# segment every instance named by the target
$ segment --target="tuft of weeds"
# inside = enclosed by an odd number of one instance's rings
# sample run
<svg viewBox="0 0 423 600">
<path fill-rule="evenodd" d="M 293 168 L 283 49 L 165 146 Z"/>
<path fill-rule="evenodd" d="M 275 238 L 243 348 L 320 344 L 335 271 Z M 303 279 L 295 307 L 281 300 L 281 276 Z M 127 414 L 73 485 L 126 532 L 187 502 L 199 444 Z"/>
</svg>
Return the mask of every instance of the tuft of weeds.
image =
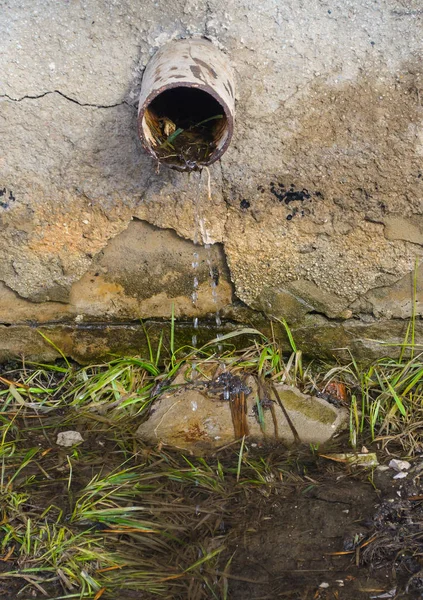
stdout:
<svg viewBox="0 0 423 600">
<path fill-rule="evenodd" d="M 416 260 L 413 279 L 412 311 L 403 342 L 399 344 L 385 344 L 377 340 L 371 340 L 386 346 L 394 346 L 398 348 L 398 358 L 384 357 L 375 361 L 365 368 L 358 364 L 351 354 L 351 364 L 330 368 L 322 379 L 327 383 L 334 379 L 344 381 L 349 386 L 351 398 L 350 415 L 350 442 L 355 448 L 359 436 L 363 437 L 368 431 L 372 441 L 380 441 L 384 449 L 391 443 L 399 444 L 410 455 L 423 451 L 423 345 L 417 343 L 415 334 L 417 289 L 417 269 L 418 265 Z"/>
<path fill-rule="evenodd" d="M 284 457 L 276 456 L 263 460 L 252 456 L 245 439 L 240 449 L 227 450 L 218 458 L 190 458 L 174 452 L 154 451 L 141 446 L 121 464 L 122 452 L 118 446 L 110 444 L 106 460 L 102 449 L 78 448 L 78 461 L 73 464 L 74 477 L 68 483 L 69 464 L 62 459 L 60 450 L 22 452 L 34 432 L 23 428 L 17 446 L 18 454 L 4 459 L 0 499 L 3 518 L 0 524 L 1 552 L 9 568 L 0 573 L 0 579 L 17 580 L 51 598 L 123 598 L 132 590 L 149 597 L 186 598 L 227 598 L 229 561 L 227 555 L 230 532 L 223 523 L 236 518 L 242 499 L 247 502 L 254 493 L 265 486 L 269 493 L 281 483 L 280 473 L 287 468 Z M 22 477 L 16 474 L 16 455 L 27 457 L 18 468 Z M 44 414 L 42 422 L 48 424 L 52 417 Z M 85 475 L 94 468 L 95 472 L 89 479 Z"/>
<path fill-rule="evenodd" d="M 414 453 L 423 449 L 423 352 L 412 357 L 382 358 L 363 370 L 353 359 L 350 365 L 332 368 L 326 375 L 326 380 L 336 377 L 345 381 L 352 392 L 350 427 L 350 438 L 354 446 L 357 442 L 357 437 L 365 435 L 368 430 L 372 440 L 381 441 L 384 447 L 391 442 L 399 442 L 407 453 Z"/>
</svg>

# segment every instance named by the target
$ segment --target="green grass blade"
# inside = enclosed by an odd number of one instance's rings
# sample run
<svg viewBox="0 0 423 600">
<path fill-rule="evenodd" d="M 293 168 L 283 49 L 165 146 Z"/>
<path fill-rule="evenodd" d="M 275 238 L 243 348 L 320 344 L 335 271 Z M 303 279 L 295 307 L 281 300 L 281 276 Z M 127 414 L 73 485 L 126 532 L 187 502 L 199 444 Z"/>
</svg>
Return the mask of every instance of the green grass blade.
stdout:
<svg viewBox="0 0 423 600">
<path fill-rule="evenodd" d="M 172 359 L 175 353 L 175 320 L 174 303 L 172 303 L 171 314 L 171 319 L 170 340 L 170 350 Z"/>
<path fill-rule="evenodd" d="M 50 345 L 58 352 L 65 362 L 68 368 L 72 367 L 71 366 L 67 358 L 61 349 L 51 340 L 42 332 L 39 330 L 37 330 L 37 333 Z"/>
<path fill-rule="evenodd" d="M 407 414 L 406 410 L 401 400 L 397 394 L 395 390 L 387 379 L 385 378 L 388 388 L 393 397 L 398 408 L 401 414 L 405 417 Z"/>
<path fill-rule="evenodd" d="M 297 347 L 295 342 L 291 331 L 286 320 L 284 319 L 277 319 L 278 323 L 279 321 L 283 326 L 287 335 L 289 342 L 293 352 L 296 353 L 297 351 Z"/>
</svg>

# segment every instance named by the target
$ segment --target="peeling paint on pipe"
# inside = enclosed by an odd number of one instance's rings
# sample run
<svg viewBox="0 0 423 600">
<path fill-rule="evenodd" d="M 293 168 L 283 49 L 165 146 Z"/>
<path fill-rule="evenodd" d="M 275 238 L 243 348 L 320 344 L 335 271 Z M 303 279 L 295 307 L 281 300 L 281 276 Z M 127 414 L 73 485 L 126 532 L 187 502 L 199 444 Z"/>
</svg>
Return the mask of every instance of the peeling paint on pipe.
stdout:
<svg viewBox="0 0 423 600">
<path fill-rule="evenodd" d="M 147 66 L 143 77 L 139 102 L 138 119 L 138 134 L 146 151 L 160 162 L 182 171 L 189 171 L 211 164 L 221 157 L 230 144 L 234 128 L 235 96 L 234 76 L 227 57 L 208 40 L 199 38 L 173 41 L 162 47 L 152 58 Z M 174 147 L 185 138 L 175 139 L 183 131 L 188 140 L 195 135 L 197 135 L 188 150 Z"/>
</svg>

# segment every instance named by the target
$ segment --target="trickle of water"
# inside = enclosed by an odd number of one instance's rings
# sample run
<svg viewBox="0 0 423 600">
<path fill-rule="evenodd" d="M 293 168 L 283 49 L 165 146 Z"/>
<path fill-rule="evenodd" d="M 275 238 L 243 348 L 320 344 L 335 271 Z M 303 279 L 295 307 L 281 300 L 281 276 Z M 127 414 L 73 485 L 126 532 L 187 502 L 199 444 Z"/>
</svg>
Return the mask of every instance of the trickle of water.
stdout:
<svg viewBox="0 0 423 600">
<path fill-rule="evenodd" d="M 212 299 L 216 307 L 215 314 L 216 327 L 219 328 L 222 322 L 219 312 L 217 287 L 218 281 L 218 274 L 217 269 L 213 264 L 213 255 L 205 221 L 201 213 L 201 173 L 198 180 L 198 187 L 197 198 L 194 207 L 194 222 L 193 241 L 195 246 L 204 241 L 206 252 L 206 260 L 209 274 Z M 192 263 L 193 273 L 193 289 L 191 296 L 194 309 L 198 309 L 198 299 L 199 279 L 198 275 L 199 263 L 199 254 L 196 247 L 194 248 Z M 194 349 L 197 349 L 199 321 L 198 317 L 194 317 L 193 322 L 194 332 L 192 336 L 192 345 Z M 208 176 L 208 199 L 211 203 L 211 182 L 209 170 L 206 168 Z M 196 367 L 196 363 L 192 364 L 192 375 L 195 379 Z M 222 345 L 218 344 L 219 353 L 222 353 Z M 220 333 L 217 333 L 216 337 L 220 338 Z"/>
<path fill-rule="evenodd" d="M 191 296 L 194 309 L 197 309 L 199 280 L 198 278 L 199 258 L 199 254 L 196 247 L 194 249 L 192 262 L 193 274 L 193 290 Z M 201 179 L 199 176 L 198 183 L 198 188 L 197 197 L 194 208 L 194 222 L 193 241 L 195 246 L 197 246 L 199 242 L 198 237 L 199 237 L 200 217 L 200 197 Z M 197 348 L 198 338 L 197 333 L 199 325 L 198 317 L 194 317 L 193 322 L 194 332 L 192 336 L 192 345 L 195 350 Z M 192 378 L 194 379 L 196 375 L 196 363 L 192 362 Z"/>
<path fill-rule="evenodd" d="M 216 307 L 215 314 L 215 319 L 216 327 L 219 328 L 222 322 L 221 319 L 218 306 L 217 281 L 217 271 L 213 264 L 213 256 L 210 243 L 206 243 L 205 247 L 207 251 L 207 262 L 210 279 L 211 292 L 212 296 L 212 300 Z M 219 353 L 223 352 L 222 351 L 222 345 L 219 343 L 218 348 Z M 222 335 L 217 331 L 216 337 L 219 339 Z"/>
</svg>

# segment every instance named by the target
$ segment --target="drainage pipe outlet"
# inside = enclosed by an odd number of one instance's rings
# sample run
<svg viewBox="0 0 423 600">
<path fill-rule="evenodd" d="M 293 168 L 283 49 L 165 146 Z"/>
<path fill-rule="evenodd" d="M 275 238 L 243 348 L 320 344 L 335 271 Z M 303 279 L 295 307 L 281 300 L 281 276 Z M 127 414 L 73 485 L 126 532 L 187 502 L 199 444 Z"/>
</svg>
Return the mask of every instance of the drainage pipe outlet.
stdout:
<svg viewBox="0 0 423 600">
<path fill-rule="evenodd" d="M 227 57 L 209 41 L 204 39 L 188 39 L 173 41 L 164 46 L 152 57 L 147 66 L 143 77 L 139 103 L 138 122 L 138 132 L 144 148 L 158 161 L 180 171 L 191 171 L 211 164 L 221 157 L 228 147 L 232 136 L 234 124 L 235 96 L 234 77 Z"/>
</svg>

